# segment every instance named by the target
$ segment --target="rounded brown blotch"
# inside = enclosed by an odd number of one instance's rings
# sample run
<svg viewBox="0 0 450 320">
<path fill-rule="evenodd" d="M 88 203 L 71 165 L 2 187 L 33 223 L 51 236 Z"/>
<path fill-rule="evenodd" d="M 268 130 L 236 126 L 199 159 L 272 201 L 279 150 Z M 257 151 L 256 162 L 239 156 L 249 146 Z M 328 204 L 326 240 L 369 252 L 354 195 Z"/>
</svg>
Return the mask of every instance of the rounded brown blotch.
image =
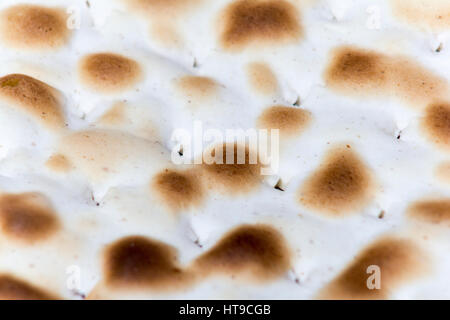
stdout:
<svg viewBox="0 0 450 320">
<path fill-rule="evenodd" d="M 198 206 L 203 202 L 204 194 L 203 186 L 197 171 L 188 171 L 190 170 L 182 171 L 166 169 L 165 170 L 157 174 L 153 179 L 151 184 L 152 188 L 167 206 L 174 211 L 179 211 Z"/>
<path fill-rule="evenodd" d="M 0 275 L 0 300 L 54 300 L 59 299 L 54 296 L 37 287 L 26 282 L 9 275 Z"/>
<path fill-rule="evenodd" d="M 212 79 L 207 77 L 195 76 L 185 76 L 177 80 L 177 85 L 180 90 L 186 97 L 198 100 L 203 100 L 211 97 L 218 91 L 219 85 Z"/>
<path fill-rule="evenodd" d="M 54 49 L 62 46 L 67 43 L 71 32 L 66 26 L 67 16 L 64 9 L 56 8 L 52 8 L 34 5 L 27 5 L 23 4 L 10 7 L 4 10 L 0 14 L 0 36 L 3 42 L 10 46 L 20 49 Z"/>
<path fill-rule="evenodd" d="M 261 172 L 262 166 L 256 152 L 250 149 L 247 145 L 243 145 L 236 143 L 225 143 L 218 144 L 206 150 L 203 155 L 203 163 L 202 168 L 206 178 L 209 188 L 233 194 L 247 193 L 252 191 L 257 188 L 262 180 Z"/>
<path fill-rule="evenodd" d="M 311 120 L 311 113 L 303 109 L 293 107 L 279 106 L 275 106 L 265 109 L 258 119 L 258 126 L 269 130 L 274 129 L 280 130 L 280 135 L 283 137 L 293 136 L 297 135 L 303 131 L 309 124 Z"/>
<path fill-rule="evenodd" d="M 235 276 L 243 275 L 257 281 L 269 281 L 280 277 L 287 272 L 290 267 L 290 252 L 282 235 L 275 229 L 266 225 L 242 225 L 231 231 L 222 237 L 214 247 L 209 250 L 197 259 L 194 264 L 200 274 L 209 274 L 220 273 Z"/>
<path fill-rule="evenodd" d="M 390 0 L 394 14 L 405 22 L 423 29 L 437 31 L 445 31 L 450 29 L 450 2 L 439 0 L 429 0 L 425 1 L 421 0 L 411 0 L 407 1 L 399 0 Z"/>
<path fill-rule="evenodd" d="M 73 168 L 69 160 L 63 155 L 59 154 L 55 154 L 50 157 L 45 164 L 47 168 L 48 168 L 55 172 L 59 172 L 64 173 L 69 171 Z"/>
<path fill-rule="evenodd" d="M 447 150 L 450 150 L 450 103 L 444 102 L 438 102 L 430 105 L 426 108 L 424 116 L 422 120 L 422 128 L 424 132 L 428 139 L 437 145 Z"/>
<path fill-rule="evenodd" d="M 293 42 L 299 39 L 302 35 L 299 14 L 296 8 L 288 2 L 283 0 L 237 0 L 228 5 L 221 14 L 224 18 L 220 40 L 223 47 L 230 50 L 237 50 L 252 44 L 271 44 Z"/>
<path fill-rule="evenodd" d="M 167 18 L 172 17 L 176 15 L 185 13 L 191 9 L 195 7 L 204 0 L 122 0 L 133 10 L 139 13 L 147 15 L 151 15 L 155 19 L 163 19 L 164 22 Z"/>
<path fill-rule="evenodd" d="M 48 199 L 43 195 L 39 193 L 24 193 L 20 194 L 4 194 L 0 196 L 0 226 L 3 234 L 9 238 L 20 241 L 31 243 L 38 241 L 44 240 L 53 235 L 58 229 L 60 225 L 57 215 L 54 211 Z"/>
<path fill-rule="evenodd" d="M 49 127 L 62 127 L 64 124 L 64 117 L 61 104 L 61 94 L 54 88 L 41 81 L 23 74 L 11 74 L 0 78 L 0 97 L 10 103 L 16 105 L 28 113 L 37 118 Z"/>
<path fill-rule="evenodd" d="M 106 125 L 119 125 L 125 122 L 126 118 L 126 104 L 121 102 L 115 104 L 108 110 L 102 115 L 98 122 L 98 123 Z"/>
<path fill-rule="evenodd" d="M 449 184 L 450 182 L 450 162 L 443 162 L 436 167 L 434 171 L 435 177 L 441 181 L 442 183 Z"/>
<path fill-rule="evenodd" d="M 340 47 L 335 50 L 331 61 L 325 73 L 325 78 L 328 86 L 334 89 L 347 91 L 351 90 L 357 93 L 361 90 L 365 93 L 375 90 L 377 91 L 386 86 L 389 81 L 389 69 L 386 63 L 383 55 L 367 50 L 349 47 Z"/>
<path fill-rule="evenodd" d="M 258 93 L 265 95 L 272 95 L 276 93 L 278 89 L 278 82 L 276 77 L 272 71 L 269 66 L 263 63 L 253 62 L 255 63 L 250 63 L 247 67 L 247 72 L 250 84 Z"/>
<path fill-rule="evenodd" d="M 319 299 L 388 299 L 395 289 L 404 284 L 421 276 L 426 269 L 426 257 L 420 248 L 410 240 L 406 239 L 390 237 L 386 237 L 376 241 L 364 249 L 346 269 L 342 272 L 328 285 L 323 289 L 319 295 Z M 369 290 L 369 285 L 374 287 Z M 379 285 L 377 290 L 377 280 Z"/>
<path fill-rule="evenodd" d="M 373 195 L 373 181 L 372 174 L 359 157 L 352 149 L 345 146 L 337 146 L 328 152 L 323 162 L 318 170 L 308 177 L 299 190 L 299 197 L 300 203 L 307 207 L 331 217 L 341 217 L 348 214 L 356 212 L 364 207 L 371 199 Z"/>
<path fill-rule="evenodd" d="M 105 252 L 104 259 L 104 272 L 106 284 L 109 286 L 121 287 L 125 289 L 136 287 L 137 288 L 154 288 L 162 290 L 177 287 L 186 282 L 187 278 L 187 274 L 178 266 L 176 249 L 164 243 L 151 239 L 139 236 L 131 236 L 119 240 L 108 246 Z"/>
<path fill-rule="evenodd" d="M 438 199 L 436 200 L 427 200 L 419 201 L 414 203 L 409 207 L 407 211 L 409 217 L 413 219 L 430 223 L 435 224 L 446 225 L 450 225 L 450 199 Z"/>
<path fill-rule="evenodd" d="M 447 89 L 447 83 L 443 78 L 426 69 L 418 63 L 406 57 L 398 56 L 389 56 L 373 51 L 352 47 L 345 47 L 339 47 L 332 51 L 331 61 L 326 69 L 324 76 L 327 86 L 330 88 L 348 95 L 361 96 L 393 96 L 411 105 L 422 108 L 428 104 L 432 100 L 446 95 Z"/>
<path fill-rule="evenodd" d="M 82 58 L 79 64 L 79 73 L 81 81 L 88 87 L 96 91 L 103 93 L 114 93 L 123 91 L 129 89 L 139 81 L 142 75 L 141 68 L 137 62 L 121 55 L 112 53 L 97 53 L 88 55 Z"/>
</svg>

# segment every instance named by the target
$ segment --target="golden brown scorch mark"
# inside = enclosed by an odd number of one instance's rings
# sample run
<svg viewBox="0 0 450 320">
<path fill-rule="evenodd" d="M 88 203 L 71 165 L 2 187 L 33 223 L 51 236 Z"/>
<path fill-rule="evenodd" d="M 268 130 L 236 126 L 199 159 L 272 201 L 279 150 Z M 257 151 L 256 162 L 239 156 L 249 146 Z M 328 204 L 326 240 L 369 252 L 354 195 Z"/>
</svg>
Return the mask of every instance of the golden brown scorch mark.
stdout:
<svg viewBox="0 0 450 320">
<path fill-rule="evenodd" d="M 441 224 L 450 225 L 450 199 L 436 199 L 434 200 L 425 200 L 416 202 L 411 205 L 408 209 L 408 216 L 414 219 L 421 221 L 428 222 L 434 224 Z"/>
<path fill-rule="evenodd" d="M 258 126 L 262 128 L 269 129 L 276 129 L 280 130 L 280 135 L 283 137 L 294 136 L 299 134 L 303 130 L 307 127 L 310 122 L 311 118 L 311 113 L 303 109 L 293 107 L 279 106 L 273 106 L 263 111 L 258 120 Z"/>
<path fill-rule="evenodd" d="M 72 166 L 69 160 L 63 155 L 59 154 L 55 154 L 50 157 L 45 164 L 51 170 L 56 172 L 60 172 L 64 173 L 69 171 L 72 167 Z"/>
<path fill-rule="evenodd" d="M 23 74 L 10 74 L 0 78 L 0 97 L 10 103 L 16 105 L 26 112 L 37 118 L 49 127 L 63 127 L 64 123 L 64 117 L 61 105 L 61 95 L 57 90 L 43 82 Z"/>
<path fill-rule="evenodd" d="M 185 284 L 191 277 L 178 266 L 176 249 L 169 245 L 152 239 L 139 236 L 131 236 L 119 240 L 109 245 L 105 252 L 104 259 L 104 271 L 106 283 L 109 286 L 125 288 L 152 288 L 160 290 L 164 290 L 177 288 Z"/>
<path fill-rule="evenodd" d="M 166 22 L 169 22 L 168 18 L 181 14 L 185 13 L 192 9 L 197 7 L 203 0 L 123 0 L 132 10 L 145 15 L 150 15 L 154 19 L 161 19 Z"/>
<path fill-rule="evenodd" d="M 67 16 L 64 9 L 47 7 L 34 5 L 20 4 L 7 8 L 0 13 L 0 35 L 3 41 L 10 46 L 20 49 L 54 49 L 62 46 L 68 41 L 70 34 L 70 29 L 66 27 Z"/>
<path fill-rule="evenodd" d="M 81 80 L 85 85 L 94 90 L 103 93 L 113 93 L 122 91 L 128 89 L 134 85 L 140 80 L 142 73 L 140 66 L 137 62 L 121 55 L 112 53 L 97 53 L 84 56 L 79 64 L 79 72 Z"/>
<path fill-rule="evenodd" d="M 175 211 L 183 210 L 198 206 L 201 204 L 204 198 L 204 192 L 201 178 L 196 170 L 189 171 L 189 170 L 182 171 L 166 169 L 154 177 L 152 183 L 152 190 L 154 190 L 166 205 L 170 208 Z"/>
<path fill-rule="evenodd" d="M 257 153 L 246 146 L 235 143 L 225 143 L 216 145 L 212 148 L 207 150 L 203 156 L 204 159 L 202 167 L 210 187 L 231 194 L 247 193 L 257 188 L 261 181 L 261 166 Z"/>
<path fill-rule="evenodd" d="M 299 14 L 294 6 L 288 2 L 283 0 L 238 0 L 229 4 L 221 14 L 224 18 L 220 40 L 223 47 L 230 50 L 238 50 L 251 44 L 256 44 L 260 43 L 267 44 L 271 44 L 293 42 L 299 39 L 302 35 Z"/>
<path fill-rule="evenodd" d="M 10 275 L 0 275 L 0 300 L 53 300 L 57 298 L 41 289 L 34 286 L 22 280 L 16 278 Z"/>
<path fill-rule="evenodd" d="M 385 237 L 376 241 L 364 249 L 346 269 L 321 291 L 318 298 L 325 299 L 388 299 L 394 290 L 405 283 L 422 275 L 426 267 L 425 256 L 420 248 L 410 240 L 401 238 L 389 237 Z M 376 285 L 375 278 L 369 279 L 374 274 L 379 271 L 380 277 L 380 288 L 370 290 L 368 286 L 368 280 L 370 280 L 370 285 Z M 374 266 L 380 268 L 377 270 L 368 268 Z"/>
<path fill-rule="evenodd" d="M 247 66 L 247 72 L 250 84 L 258 93 L 266 95 L 272 95 L 276 93 L 278 89 L 278 82 L 276 77 L 268 65 L 263 63 L 255 62 L 251 63 Z"/>
<path fill-rule="evenodd" d="M 309 177 L 299 191 L 299 200 L 305 206 L 329 216 L 340 217 L 346 214 L 353 213 L 364 207 L 370 201 L 372 194 L 373 179 L 370 171 L 356 153 L 347 146 L 338 146 L 329 151 L 320 168 Z"/>
<path fill-rule="evenodd" d="M 426 30 L 441 31 L 450 30 L 450 5 L 447 1 L 435 0 L 411 0 L 407 1 L 401 0 L 390 0 L 394 14 L 404 21 L 412 25 L 422 28 Z"/>
<path fill-rule="evenodd" d="M 422 128 L 424 132 L 428 139 L 445 150 L 450 150 L 450 103 L 444 102 L 436 102 L 431 104 L 426 108 L 424 116 L 422 120 Z"/>
<path fill-rule="evenodd" d="M 0 225 L 3 234 L 12 239 L 25 242 L 30 243 L 46 239 L 57 231 L 59 227 L 59 223 L 58 218 L 47 198 L 41 194 L 37 193 L 24 193 L 20 194 L 4 194 L 0 196 Z"/>
<path fill-rule="evenodd" d="M 286 273 L 290 266 L 290 252 L 281 234 L 275 229 L 266 225 L 243 225 L 234 229 L 222 237 L 217 244 L 197 259 L 194 264 L 200 274 L 213 274 L 220 273 L 235 276 L 243 275 L 257 281 L 269 281 L 279 277 Z"/>
<path fill-rule="evenodd" d="M 182 93 L 187 97 L 199 101 L 204 100 L 210 98 L 218 91 L 219 85 L 212 79 L 207 77 L 195 76 L 185 76 L 177 80 L 177 86 Z"/>
<path fill-rule="evenodd" d="M 423 108 L 432 101 L 441 97 L 445 97 L 447 93 L 447 84 L 445 80 L 411 59 L 401 56 L 390 56 L 378 52 L 352 47 L 343 46 L 333 50 L 332 58 L 325 72 L 325 80 L 328 87 L 348 95 L 361 96 L 390 96 L 395 97 L 413 106 Z"/>
</svg>

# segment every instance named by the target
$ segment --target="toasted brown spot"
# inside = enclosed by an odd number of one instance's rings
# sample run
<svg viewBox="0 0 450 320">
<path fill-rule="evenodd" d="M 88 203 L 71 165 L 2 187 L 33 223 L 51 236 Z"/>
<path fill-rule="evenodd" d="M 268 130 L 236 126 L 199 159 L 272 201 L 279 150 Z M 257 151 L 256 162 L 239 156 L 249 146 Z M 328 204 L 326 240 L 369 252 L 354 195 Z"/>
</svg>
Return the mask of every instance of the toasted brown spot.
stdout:
<svg viewBox="0 0 450 320">
<path fill-rule="evenodd" d="M 450 162 L 443 162 L 436 167 L 434 171 L 435 175 L 441 182 L 446 183 L 450 183 Z"/>
<path fill-rule="evenodd" d="M 206 176 L 209 180 L 210 188 L 220 189 L 225 192 L 234 194 L 239 193 L 247 193 L 255 189 L 261 183 L 261 165 L 256 153 L 248 148 L 248 146 L 240 145 L 236 143 L 225 143 L 221 145 L 216 145 L 213 149 L 209 149 L 205 151 L 202 168 Z M 212 155 L 212 160 L 208 159 L 207 155 Z M 227 158 L 229 158 L 229 162 L 233 162 L 227 164 Z"/>
<path fill-rule="evenodd" d="M 99 123 L 109 125 L 118 125 L 122 123 L 126 117 L 125 114 L 125 104 L 123 103 L 118 103 L 113 106 L 106 112 L 105 112 L 99 120 Z"/>
<path fill-rule="evenodd" d="M 110 53 L 99 53 L 87 55 L 81 59 L 79 66 L 80 77 L 83 83 L 92 89 L 104 93 L 108 93 L 122 91 L 130 88 L 140 80 L 141 74 L 141 70 L 139 64 L 135 61 L 121 55 Z"/>
<path fill-rule="evenodd" d="M 32 5 L 16 5 L 3 10 L 0 15 L 0 35 L 3 41 L 9 45 L 21 49 L 44 49 L 61 47 L 69 40 L 70 30 L 66 25 L 67 16 L 64 9 L 54 8 Z"/>
<path fill-rule="evenodd" d="M 248 64 L 247 71 L 248 75 L 251 86 L 255 89 L 258 93 L 266 95 L 271 95 L 276 93 L 278 89 L 278 82 L 276 77 L 273 73 L 271 69 L 266 64 L 262 63 L 255 63 Z"/>
<path fill-rule="evenodd" d="M 56 89 L 34 78 L 21 74 L 11 74 L 0 78 L 0 97 L 10 103 L 16 105 L 40 120 L 46 125 L 52 127 L 62 127 L 64 124 L 64 118 L 61 105 L 61 95 Z"/>
<path fill-rule="evenodd" d="M 421 28 L 434 30 L 435 31 L 442 31 L 450 29 L 450 5 L 448 2 L 440 0 L 411 0 L 407 1 L 399 0 L 390 0 L 395 15 L 399 17 L 402 20 L 410 24 Z"/>
<path fill-rule="evenodd" d="M 423 130 L 428 138 L 434 143 L 442 147 L 447 150 L 450 149 L 450 103 L 442 102 L 437 102 L 439 103 L 434 103 L 428 106 L 425 111 L 425 115 L 422 121 L 422 126 Z"/>
<path fill-rule="evenodd" d="M 183 37 L 176 28 L 175 25 L 168 23 L 155 23 L 151 28 L 151 32 L 152 38 L 158 41 L 163 45 L 167 47 L 174 48 L 181 48 L 183 45 Z"/>
<path fill-rule="evenodd" d="M 450 199 L 442 199 L 438 200 L 426 200 L 417 202 L 411 205 L 408 209 L 408 213 L 409 217 L 419 220 L 435 224 L 446 224 L 450 225 Z"/>
<path fill-rule="evenodd" d="M 72 167 L 72 166 L 69 160 L 63 155 L 59 154 L 55 154 L 48 159 L 46 163 L 46 166 L 50 169 L 56 172 L 68 172 Z"/>
<path fill-rule="evenodd" d="M 344 146 L 340 146 L 334 148 L 328 153 L 319 169 L 308 178 L 300 189 L 299 196 L 300 202 L 304 205 L 314 210 L 321 212 L 330 216 L 339 217 L 345 214 L 353 213 L 364 207 L 368 203 L 372 197 L 372 176 L 369 170 L 355 152 L 351 149 Z"/>
<path fill-rule="evenodd" d="M 378 240 L 364 249 L 346 269 L 334 280 L 323 289 L 319 297 L 323 299 L 387 299 L 395 289 L 412 279 L 421 276 L 425 268 L 425 256 L 417 246 L 412 242 L 406 239 L 387 237 Z M 371 266 L 378 266 L 380 273 L 380 289 L 369 289 L 368 284 L 375 285 L 374 279 L 375 271 L 368 269 Z"/>
<path fill-rule="evenodd" d="M 12 276 L 8 275 L 0 275 L 0 299 L 3 300 L 53 300 L 57 298 L 34 286 Z"/>
<path fill-rule="evenodd" d="M 131 9 L 139 13 L 150 15 L 155 18 L 159 18 L 163 17 L 172 16 L 184 13 L 196 6 L 203 1 L 201 0 L 123 0 L 129 5 Z"/>
<path fill-rule="evenodd" d="M 239 0 L 231 3 L 221 15 L 224 17 L 223 30 L 221 34 L 221 43 L 224 48 L 231 49 L 240 49 L 252 43 L 275 43 L 292 42 L 297 40 L 302 36 L 302 31 L 299 22 L 299 16 L 296 8 L 289 3 L 283 0 Z"/>
<path fill-rule="evenodd" d="M 207 77 L 191 76 L 185 76 L 177 80 L 177 85 L 184 95 L 190 98 L 199 99 L 203 99 L 211 97 L 216 92 L 218 88 L 218 84 L 212 79 Z"/>
<path fill-rule="evenodd" d="M 371 52 L 366 50 L 344 47 L 336 50 L 332 61 L 327 70 L 326 75 L 327 84 L 333 88 L 346 90 L 346 89 L 367 91 L 376 90 L 380 87 L 385 87 L 389 81 L 389 77 L 388 73 L 390 71 L 384 60 L 384 56 L 375 52 Z"/>
<path fill-rule="evenodd" d="M 35 242 L 40 240 L 44 240 L 56 232 L 59 226 L 59 222 L 56 214 L 53 210 L 47 198 L 39 193 L 23 193 L 21 194 L 4 194 L 0 196 L 0 225 L 3 233 L 10 238 L 27 242 Z"/>
<path fill-rule="evenodd" d="M 258 126 L 262 128 L 269 129 L 276 129 L 280 130 L 281 136 L 291 136 L 299 134 L 309 123 L 311 119 L 311 114 L 307 111 L 299 108 L 280 106 L 273 106 L 263 111 L 258 120 Z"/>
<path fill-rule="evenodd" d="M 164 203 L 172 209 L 176 211 L 186 209 L 200 205 L 204 196 L 203 186 L 202 185 L 197 171 L 178 171 L 166 169 L 154 177 L 152 183 L 152 189 L 157 193 Z"/>
<path fill-rule="evenodd" d="M 325 72 L 325 79 L 328 87 L 345 94 L 359 96 L 370 96 L 377 95 L 392 96 L 404 101 L 415 106 L 424 107 L 432 100 L 438 97 L 445 96 L 447 89 L 446 81 L 410 59 L 405 57 L 397 56 L 388 56 L 377 52 L 351 47 L 340 47 L 333 51 L 333 55 L 330 63 Z"/>
<path fill-rule="evenodd" d="M 244 274 L 249 276 L 255 280 L 264 281 L 271 280 L 279 277 L 286 273 L 290 266 L 290 253 L 281 234 L 276 230 L 269 226 L 263 225 L 243 225 L 233 230 L 224 236 L 214 247 L 198 258 L 195 264 L 201 274 L 208 273 L 223 273 L 235 276 L 240 274 Z"/>
<path fill-rule="evenodd" d="M 161 242 L 143 237 L 137 236 L 131 236 L 119 240 L 108 246 L 105 255 L 104 265 L 105 279 L 108 285 L 117 286 L 126 288 L 133 287 L 150 287 L 162 289 L 179 285 L 185 280 L 185 275 L 181 269 L 177 264 L 177 254 L 174 248 Z"/>
</svg>

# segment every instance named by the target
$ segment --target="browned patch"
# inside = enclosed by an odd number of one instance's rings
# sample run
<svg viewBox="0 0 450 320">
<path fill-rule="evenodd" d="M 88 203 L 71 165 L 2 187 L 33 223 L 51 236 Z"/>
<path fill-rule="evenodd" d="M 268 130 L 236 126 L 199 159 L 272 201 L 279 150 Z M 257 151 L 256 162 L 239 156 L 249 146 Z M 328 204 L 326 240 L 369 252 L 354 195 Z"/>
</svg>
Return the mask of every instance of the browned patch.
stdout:
<svg viewBox="0 0 450 320">
<path fill-rule="evenodd" d="M 340 217 L 346 214 L 353 213 L 364 207 L 370 200 L 372 196 L 372 174 L 359 157 L 353 150 L 344 146 L 338 146 L 329 151 L 319 169 L 309 177 L 299 191 L 299 199 L 302 204 L 312 209 L 334 217 Z"/>
<path fill-rule="evenodd" d="M 390 56 L 368 50 L 351 47 L 339 47 L 333 51 L 331 61 L 325 72 L 325 79 L 328 87 L 345 94 L 359 96 L 370 96 L 377 95 L 392 96 L 404 101 L 414 106 L 423 107 L 435 98 L 445 96 L 447 89 L 447 84 L 445 80 L 425 68 L 416 62 L 408 58 L 399 56 Z"/>
<path fill-rule="evenodd" d="M 263 225 L 242 225 L 228 233 L 212 248 L 198 258 L 194 264 L 200 274 L 211 273 L 222 273 L 234 276 L 244 275 L 258 281 L 269 281 L 279 277 L 286 273 L 290 266 L 290 254 L 282 235 L 276 230 L 269 226 Z"/>
<path fill-rule="evenodd" d="M 296 8 L 289 3 L 283 0 L 238 0 L 229 4 L 221 14 L 224 18 L 221 36 L 220 37 L 222 46 L 227 49 L 233 50 L 240 49 L 252 43 L 277 43 L 292 42 L 298 40 L 302 35 L 302 30 L 300 26 L 299 15 Z"/>
<path fill-rule="evenodd" d="M 376 91 L 387 86 L 389 79 L 388 73 L 391 72 L 385 62 L 384 56 L 380 54 L 366 50 L 348 47 L 342 47 L 335 50 L 332 60 L 325 74 L 327 83 L 330 87 L 341 90 L 345 90 L 362 91 L 366 92 L 375 90 Z"/>
<path fill-rule="evenodd" d="M 198 206 L 202 203 L 204 196 L 204 191 L 197 171 L 178 171 L 166 169 L 154 177 L 152 183 L 152 188 L 167 206 L 176 211 Z"/>
<path fill-rule="evenodd" d="M 189 10 L 197 6 L 204 0 L 122 0 L 127 3 L 131 9 L 139 13 L 143 14 L 150 15 L 155 18 L 167 18 L 168 16 L 172 16 L 185 13 Z"/>
<path fill-rule="evenodd" d="M 181 48 L 184 43 L 183 37 L 174 26 L 175 25 L 162 23 L 161 24 L 155 23 L 151 28 L 151 34 L 154 39 L 158 41 L 162 44 L 167 47 L 174 48 Z"/>
<path fill-rule="evenodd" d="M 0 78 L 0 97 L 10 103 L 16 105 L 40 120 L 46 125 L 52 127 L 62 127 L 64 124 L 64 117 L 61 105 L 61 95 L 57 90 L 43 82 L 31 77 L 21 74 L 11 74 Z"/>
<path fill-rule="evenodd" d="M 112 286 L 121 287 L 125 289 L 136 287 L 146 287 L 160 289 L 166 289 L 176 287 L 186 283 L 187 276 L 178 265 L 177 260 L 177 254 L 174 248 L 162 242 L 139 236 L 131 236 L 119 240 L 109 245 L 105 252 L 104 267 L 105 278 L 107 285 Z"/>
<path fill-rule="evenodd" d="M 69 160 L 63 155 L 59 154 L 54 154 L 56 155 L 52 155 L 48 160 L 47 159 L 46 166 L 53 171 L 58 172 L 68 172 L 72 167 L 72 166 Z"/>
<path fill-rule="evenodd" d="M 425 115 L 422 121 L 422 128 L 428 138 L 434 143 L 442 147 L 447 150 L 450 149 L 450 103 L 442 102 L 438 102 L 432 104 L 427 107 L 425 111 Z"/>
<path fill-rule="evenodd" d="M 385 299 L 389 298 L 390 294 L 401 285 L 422 275 L 426 265 L 424 255 L 418 247 L 412 242 L 406 239 L 390 237 L 386 237 L 376 241 L 364 249 L 346 269 L 335 279 L 321 291 L 319 298 L 324 299 Z M 374 289 L 370 290 L 367 286 L 369 277 L 375 274 L 373 270 L 367 269 L 371 266 L 378 266 L 380 273 L 380 289 Z M 373 285 L 374 281 L 369 281 Z"/>
<path fill-rule="evenodd" d="M 135 61 L 124 56 L 112 53 L 98 53 L 88 55 L 82 58 L 79 64 L 79 72 L 82 82 L 93 90 L 104 93 L 119 92 L 128 89 L 139 81 L 141 77 L 141 70 L 139 64 Z"/>
<path fill-rule="evenodd" d="M 308 111 L 298 108 L 282 106 L 274 106 L 264 110 L 258 119 L 258 126 L 262 128 L 269 129 L 276 129 L 280 130 L 280 136 L 291 136 L 298 135 L 309 124 L 311 119 L 311 115 Z"/>
<path fill-rule="evenodd" d="M 263 63 L 253 62 L 255 63 L 250 63 L 247 67 L 247 71 L 249 79 L 251 85 L 258 93 L 266 95 L 272 95 L 276 93 L 278 89 L 278 82 L 276 77 L 273 73 L 269 66 Z"/>
<path fill-rule="evenodd" d="M 125 104 L 123 103 L 118 103 L 113 106 L 107 111 L 105 112 L 99 120 L 99 123 L 109 125 L 118 125 L 123 123 L 125 118 L 126 118 L 125 113 Z"/>
<path fill-rule="evenodd" d="M 2 11 L 0 15 L 0 33 L 2 40 L 11 46 L 21 49 L 39 49 L 58 48 L 65 44 L 69 39 L 70 31 L 66 25 L 67 16 L 64 9 L 46 7 L 33 5 L 15 5 Z"/>
<path fill-rule="evenodd" d="M 439 165 L 438 165 L 434 171 L 435 175 L 441 182 L 446 183 L 450 183 L 450 162 L 444 162 Z"/>
<path fill-rule="evenodd" d="M 434 30 L 435 31 L 442 31 L 450 29 L 450 3 L 440 0 L 411 0 L 407 1 L 399 0 L 390 0 L 394 14 L 402 20 L 410 24 L 421 28 Z"/>
<path fill-rule="evenodd" d="M 0 275 L 0 299 L 3 300 L 53 300 L 57 299 L 57 298 L 34 286 L 24 281 L 9 275 Z"/>
<path fill-rule="evenodd" d="M 257 154 L 246 146 L 235 143 L 224 143 L 206 151 L 203 156 L 204 159 L 202 167 L 205 174 L 209 181 L 210 188 L 218 189 L 225 192 L 234 194 L 243 193 L 247 193 L 255 189 L 261 183 L 261 166 Z"/>
<path fill-rule="evenodd" d="M 177 80 L 177 85 L 183 94 L 189 98 L 198 99 L 198 100 L 212 97 L 216 92 L 218 88 L 218 84 L 212 79 L 207 77 L 193 76 L 185 76 Z"/>
<path fill-rule="evenodd" d="M 437 200 L 429 200 L 419 201 L 412 204 L 408 209 L 408 216 L 414 219 L 427 222 L 434 224 L 443 224 L 450 225 L 450 199 L 441 199 Z"/>
<path fill-rule="evenodd" d="M 59 227 L 59 222 L 56 214 L 53 210 L 47 198 L 39 193 L 23 193 L 21 194 L 4 194 L 0 196 L 0 225 L 3 233 L 10 238 L 31 243 L 46 239 L 57 231 Z"/>
</svg>

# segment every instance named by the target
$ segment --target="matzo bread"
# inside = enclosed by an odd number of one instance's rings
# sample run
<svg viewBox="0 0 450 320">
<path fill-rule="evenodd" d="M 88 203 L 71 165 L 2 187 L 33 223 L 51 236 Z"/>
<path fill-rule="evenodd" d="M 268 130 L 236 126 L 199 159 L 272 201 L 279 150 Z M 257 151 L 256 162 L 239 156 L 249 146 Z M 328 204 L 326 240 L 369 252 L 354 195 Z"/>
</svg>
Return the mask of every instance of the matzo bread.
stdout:
<svg viewBox="0 0 450 320">
<path fill-rule="evenodd" d="M 0 299 L 409 299 L 450 298 L 449 256 L 450 138 L 450 52 L 447 39 L 450 33 L 450 8 L 447 1 L 365 0 L 65 0 L 1 0 L 0 9 Z M 198 159 L 199 152 L 189 155 L 172 135 L 178 128 L 192 134 L 199 120 L 204 129 L 280 129 L 279 170 L 269 177 L 258 174 L 263 164 L 174 164 L 171 158 L 174 150 L 185 158 Z M 381 290 L 367 288 L 369 266 L 381 268 Z M 246 159 L 255 150 L 246 149 Z"/>
</svg>

